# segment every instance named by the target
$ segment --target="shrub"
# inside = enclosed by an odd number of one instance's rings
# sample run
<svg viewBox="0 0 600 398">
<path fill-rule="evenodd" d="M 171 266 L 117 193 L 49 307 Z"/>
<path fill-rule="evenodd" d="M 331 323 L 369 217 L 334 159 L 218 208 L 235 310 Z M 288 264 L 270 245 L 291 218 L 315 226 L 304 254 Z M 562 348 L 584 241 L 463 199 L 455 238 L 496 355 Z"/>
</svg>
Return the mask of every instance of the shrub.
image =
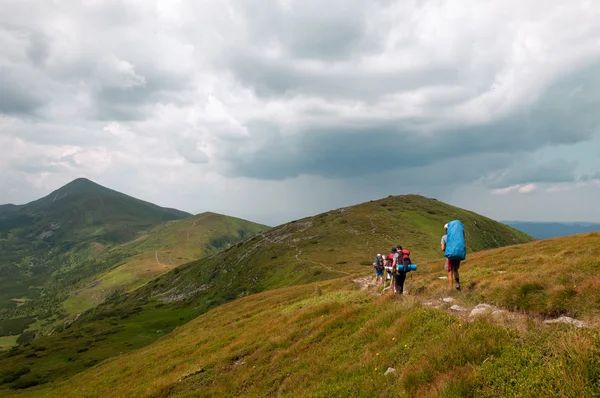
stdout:
<svg viewBox="0 0 600 398">
<path fill-rule="evenodd" d="M 40 381 L 36 380 L 24 380 L 22 381 L 17 381 L 11 388 L 11 389 L 16 390 L 21 389 L 25 389 L 36 386 L 40 384 Z"/>
</svg>

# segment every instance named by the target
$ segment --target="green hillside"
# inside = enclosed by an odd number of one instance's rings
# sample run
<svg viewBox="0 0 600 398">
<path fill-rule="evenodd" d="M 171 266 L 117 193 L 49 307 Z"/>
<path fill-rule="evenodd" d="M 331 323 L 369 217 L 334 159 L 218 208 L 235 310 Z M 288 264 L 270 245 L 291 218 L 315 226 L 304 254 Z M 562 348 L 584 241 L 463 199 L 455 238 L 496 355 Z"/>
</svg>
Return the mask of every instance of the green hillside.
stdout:
<svg viewBox="0 0 600 398">
<path fill-rule="evenodd" d="M 85 179 L 77 179 L 43 198 L 22 206 L 3 205 L 0 212 L 0 319 L 0 336 L 19 334 L 29 324 L 37 318 L 49 319 L 57 314 L 60 303 L 59 297 L 78 282 L 99 272 L 122 259 L 123 253 L 105 254 L 107 248 L 138 237 L 141 233 L 162 222 L 189 217 L 187 213 L 154 205 L 103 187 Z"/>
<path fill-rule="evenodd" d="M 85 281 L 75 290 L 63 304 L 69 314 L 80 313 L 102 302 L 109 296 L 119 292 L 124 292 L 137 288 L 151 279 L 180 265 L 215 253 L 269 228 L 268 227 L 240 219 L 208 212 L 182 220 L 171 221 L 158 225 L 137 239 L 111 249 L 114 253 L 124 253 L 129 256 L 122 262 L 99 274 Z"/>
<path fill-rule="evenodd" d="M 280 396 L 284 397 L 379 396 L 390 397 L 423 396 L 463 397 L 533 396 L 600 397 L 600 333 L 598 319 L 600 312 L 600 233 L 538 242 L 473 254 L 462 266 L 463 278 L 470 286 L 465 292 L 451 291 L 439 277 L 445 275 L 437 261 L 426 265 L 414 275 L 413 294 L 400 298 L 360 289 L 349 277 L 274 290 L 239 299 L 202 315 L 148 347 L 109 360 L 62 383 L 29 392 L 30 396 L 67 397 L 96 396 L 149 397 L 184 396 Z M 544 317 L 577 314 L 587 321 L 587 327 L 543 323 Z M 505 312 L 477 316 L 468 316 L 475 303 L 494 303 Z M 440 299 L 448 296 L 470 311 L 453 311 Z M 383 376 L 389 366 L 397 372 Z"/>
<path fill-rule="evenodd" d="M 84 313 L 64 330 L 56 329 L 52 335 L 38 339 L 30 346 L 14 350 L 0 364 L 0 372 L 27 367 L 30 371 L 27 377 L 41 383 L 67 377 L 112 356 L 148 345 L 206 311 L 241 297 L 273 289 L 322 281 L 349 275 L 371 273 L 371 259 L 379 252 L 384 252 L 399 242 L 413 251 L 413 261 L 420 264 L 442 258 L 439 245 L 444 223 L 457 217 L 464 222 L 470 252 L 530 241 L 529 237 L 511 228 L 471 212 L 420 196 L 410 195 L 384 199 L 332 211 L 286 224 L 266 231 L 213 256 L 183 265 L 155 279 L 129 294 L 112 296 L 105 303 Z M 45 348 L 43 353 L 34 351 L 41 346 Z M 13 381 L 4 383 L 4 387 L 9 387 Z"/>
</svg>

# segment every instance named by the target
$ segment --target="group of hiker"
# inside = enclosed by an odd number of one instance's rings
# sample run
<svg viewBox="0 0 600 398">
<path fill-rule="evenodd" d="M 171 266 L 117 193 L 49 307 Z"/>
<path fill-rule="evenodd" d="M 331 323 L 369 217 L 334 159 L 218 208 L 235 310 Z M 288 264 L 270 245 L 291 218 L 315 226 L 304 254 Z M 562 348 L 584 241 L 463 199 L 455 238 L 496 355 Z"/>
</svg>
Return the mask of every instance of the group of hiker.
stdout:
<svg viewBox="0 0 600 398">
<path fill-rule="evenodd" d="M 389 254 L 385 256 L 378 254 L 373 263 L 376 275 L 375 282 L 377 284 L 381 283 L 385 288 L 386 280 L 390 281 L 389 287 L 393 294 L 404 295 L 404 285 L 407 273 L 416 270 L 416 265 L 413 264 L 410 257 L 410 250 L 398 245 L 391 249 Z M 460 290 L 459 270 L 461 262 L 466 258 L 466 249 L 464 227 L 461 221 L 455 220 L 444 225 L 445 234 L 441 238 L 441 249 L 446 257 L 444 268 L 448 273 L 449 288 L 452 288 L 453 280 L 455 281 L 457 290 Z M 387 278 L 383 278 L 387 272 Z"/>
</svg>

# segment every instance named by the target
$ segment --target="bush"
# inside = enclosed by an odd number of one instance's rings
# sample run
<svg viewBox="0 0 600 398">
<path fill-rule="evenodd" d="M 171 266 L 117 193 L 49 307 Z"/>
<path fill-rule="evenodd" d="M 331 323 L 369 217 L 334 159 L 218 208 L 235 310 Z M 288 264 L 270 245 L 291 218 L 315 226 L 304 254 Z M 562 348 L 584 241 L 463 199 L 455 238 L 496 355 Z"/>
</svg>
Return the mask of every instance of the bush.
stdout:
<svg viewBox="0 0 600 398">
<path fill-rule="evenodd" d="M 16 390 L 21 389 L 25 389 L 36 386 L 40 384 L 40 381 L 36 380 L 22 380 L 24 381 L 19 381 L 14 384 L 11 388 L 11 389 Z"/>
<path fill-rule="evenodd" d="M 26 344 L 33 340 L 35 336 L 35 332 L 29 331 L 21 334 L 17 339 L 17 343 L 20 344 Z"/>
<path fill-rule="evenodd" d="M 22 376 L 30 372 L 31 371 L 29 367 L 23 367 L 13 372 L 8 372 L 4 374 L 4 376 L 2 380 L 2 383 L 9 383 L 14 381 L 18 379 Z"/>
</svg>

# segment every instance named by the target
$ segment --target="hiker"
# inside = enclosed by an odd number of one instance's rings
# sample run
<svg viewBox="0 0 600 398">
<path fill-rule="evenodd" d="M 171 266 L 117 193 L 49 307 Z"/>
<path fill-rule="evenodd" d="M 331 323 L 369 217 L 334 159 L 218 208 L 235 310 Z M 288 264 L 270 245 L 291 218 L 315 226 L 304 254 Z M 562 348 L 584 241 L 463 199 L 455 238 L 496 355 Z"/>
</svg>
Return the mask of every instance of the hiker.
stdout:
<svg viewBox="0 0 600 398">
<path fill-rule="evenodd" d="M 393 268 L 395 272 L 395 290 L 396 294 L 402 295 L 404 292 L 404 285 L 406 277 L 406 273 L 408 272 L 408 265 L 412 263 L 410 259 L 410 251 L 406 249 L 403 249 L 401 245 L 397 245 L 394 260 Z"/>
<path fill-rule="evenodd" d="M 375 270 L 376 275 L 375 282 L 377 284 L 379 280 L 380 279 L 381 279 L 381 283 L 385 285 L 385 282 L 383 277 L 384 275 L 384 268 L 385 270 L 384 260 L 383 256 L 381 254 L 377 254 L 377 256 L 373 263 L 373 266 Z"/>
<path fill-rule="evenodd" d="M 396 273 L 394 267 L 394 260 L 397 252 L 397 248 L 393 247 L 390 252 L 386 259 L 386 270 L 388 274 L 388 278 L 390 281 L 390 288 L 392 292 L 392 294 L 395 294 L 395 275 Z"/>
<path fill-rule="evenodd" d="M 452 288 L 453 276 L 456 283 L 456 289 L 460 290 L 459 268 L 462 260 L 464 260 L 466 255 L 466 251 L 464 231 L 464 226 L 460 221 L 456 220 L 444 225 L 444 227 L 446 234 L 442 236 L 441 245 L 441 249 L 444 253 L 446 257 L 445 269 L 447 270 L 448 274 L 449 287 Z M 449 232 L 449 227 L 451 231 Z"/>
</svg>

